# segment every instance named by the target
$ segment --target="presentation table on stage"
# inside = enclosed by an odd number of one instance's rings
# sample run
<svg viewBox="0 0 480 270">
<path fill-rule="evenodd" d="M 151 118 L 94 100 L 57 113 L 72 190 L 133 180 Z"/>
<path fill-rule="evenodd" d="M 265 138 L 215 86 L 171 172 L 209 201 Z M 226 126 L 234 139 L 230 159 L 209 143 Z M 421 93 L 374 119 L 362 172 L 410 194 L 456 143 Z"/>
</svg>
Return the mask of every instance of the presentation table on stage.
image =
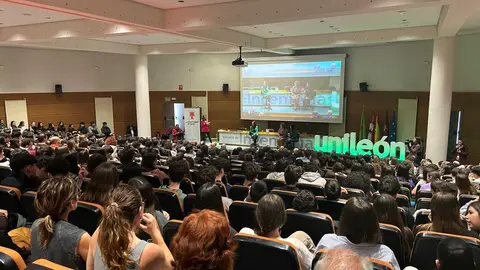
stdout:
<svg viewBox="0 0 480 270">
<path fill-rule="evenodd" d="M 220 144 L 232 145 L 245 146 L 250 146 L 253 142 L 250 137 L 248 131 L 242 130 L 218 130 L 218 136 Z M 264 146 L 277 147 L 277 142 L 278 132 L 259 132 L 257 144 L 260 146 Z M 295 147 L 303 149 L 313 149 L 314 141 L 314 135 L 306 134 L 301 134 L 299 142 L 295 144 Z"/>
</svg>

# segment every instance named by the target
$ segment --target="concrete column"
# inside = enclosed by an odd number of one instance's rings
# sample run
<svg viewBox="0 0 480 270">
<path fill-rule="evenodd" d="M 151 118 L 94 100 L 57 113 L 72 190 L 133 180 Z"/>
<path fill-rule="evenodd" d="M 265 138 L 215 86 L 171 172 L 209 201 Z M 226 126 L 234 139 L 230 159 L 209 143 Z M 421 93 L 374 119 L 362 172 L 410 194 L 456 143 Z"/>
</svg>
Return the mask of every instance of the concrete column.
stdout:
<svg viewBox="0 0 480 270">
<path fill-rule="evenodd" d="M 136 86 L 135 93 L 136 105 L 137 127 L 139 137 L 151 137 L 150 105 L 149 96 L 149 88 L 148 65 L 148 56 L 145 54 L 139 54 L 135 56 L 135 72 Z"/>
<path fill-rule="evenodd" d="M 429 98 L 428 124 L 427 131 L 426 157 L 431 159 L 435 163 L 442 160 L 446 160 L 447 156 L 449 125 L 451 111 L 452 93 L 454 71 L 455 49 L 455 37 L 446 37 L 433 40 L 434 41 L 432 67 L 430 93 Z"/>
</svg>

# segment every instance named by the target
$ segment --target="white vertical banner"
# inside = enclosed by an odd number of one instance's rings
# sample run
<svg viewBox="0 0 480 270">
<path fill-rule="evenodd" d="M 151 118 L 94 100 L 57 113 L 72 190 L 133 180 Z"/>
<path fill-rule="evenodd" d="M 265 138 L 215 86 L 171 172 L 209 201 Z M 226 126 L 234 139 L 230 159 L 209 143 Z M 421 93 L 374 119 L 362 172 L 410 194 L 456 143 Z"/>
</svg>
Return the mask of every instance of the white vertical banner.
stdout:
<svg viewBox="0 0 480 270">
<path fill-rule="evenodd" d="M 195 141 L 200 142 L 201 140 L 200 126 L 201 118 L 201 109 L 199 108 L 184 108 L 184 119 L 185 131 L 184 129 L 185 136 L 185 140 L 190 141 L 190 142 Z"/>
</svg>

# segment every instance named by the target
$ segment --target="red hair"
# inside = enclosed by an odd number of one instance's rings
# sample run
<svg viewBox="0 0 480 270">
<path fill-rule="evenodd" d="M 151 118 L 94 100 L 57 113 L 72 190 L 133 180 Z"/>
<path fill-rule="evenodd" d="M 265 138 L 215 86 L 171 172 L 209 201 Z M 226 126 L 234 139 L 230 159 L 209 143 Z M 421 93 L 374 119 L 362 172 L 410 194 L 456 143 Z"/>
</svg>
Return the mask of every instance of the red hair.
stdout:
<svg viewBox="0 0 480 270">
<path fill-rule="evenodd" d="M 195 269 L 216 270 L 229 270 L 233 269 L 236 244 L 229 238 L 230 228 L 227 218 L 223 215 L 215 211 L 209 210 L 204 210 L 196 214 L 192 214 L 185 218 L 176 235 L 173 239 L 170 248 L 175 259 L 173 265 L 176 270 L 191 270 Z"/>
</svg>

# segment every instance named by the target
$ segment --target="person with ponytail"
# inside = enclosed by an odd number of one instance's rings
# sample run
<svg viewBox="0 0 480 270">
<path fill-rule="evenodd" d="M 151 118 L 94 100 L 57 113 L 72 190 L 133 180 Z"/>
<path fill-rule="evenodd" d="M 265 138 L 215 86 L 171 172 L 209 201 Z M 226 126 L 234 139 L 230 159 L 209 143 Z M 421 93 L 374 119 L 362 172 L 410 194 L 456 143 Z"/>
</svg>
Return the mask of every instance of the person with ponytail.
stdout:
<svg viewBox="0 0 480 270">
<path fill-rule="evenodd" d="M 315 245 L 310 237 L 304 232 L 298 231 L 286 238 L 281 238 L 280 233 L 281 227 L 286 223 L 286 214 L 283 200 L 278 195 L 272 194 L 267 194 L 261 198 L 255 212 L 257 223 L 260 229 L 253 230 L 250 228 L 243 228 L 239 233 L 253 234 L 269 238 L 286 241 L 290 243 L 296 247 L 301 265 L 303 270 L 309 270 L 314 256 Z"/>
<path fill-rule="evenodd" d="M 161 235 L 157 221 L 154 216 L 148 213 L 144 213 L 144 205 L 140 192 L 134 187 L 124 184 L 120 184 L 111 194 L 109 203 L 106 207 L 103 219 L 99 227 L 93 235 L 88 255 L 87 266 L 87 270 L 123 270 L 138 269 L 142 270 L 147 269 L 171 269 L 171 266 L 173 258 Z M 136 229 L 140 228 L 151 236 L 153 243 L 148 243 L 138 238 L 135 233 Z"/>
<path fill-rule="evenodd" d="M 173 239 L 171 244 L 171 248 L 175 261 L 173 264 L 175 270 L 199 269 L 208 270 L 233 270 L 236 244 L 229 236 L 229 224 L 227 219 L 221 212 L 210 210 L 203 210 L 197 213 L 191 214 L 185 218 L 177 233 Z"/>
<path fill-rule="evenodd" d="M 74 269 L 85 269 L 85 262 L 87 258 L 90 241 L 90 235 L 83 230 L 71 224 L 67 221 L 70 212 L 76 209 L 78 198 L 78 189 L 77 185 L 72 179 L 65 177 L 55 177 L 45 180 L 39 187 L 35 201 L 35 208 L 38 214 L 42 218 L 38 219 L 33 223 L 31 233 L 31 262 L 40 259 L 46 259 L 58 264 Z"/>
</svg>

